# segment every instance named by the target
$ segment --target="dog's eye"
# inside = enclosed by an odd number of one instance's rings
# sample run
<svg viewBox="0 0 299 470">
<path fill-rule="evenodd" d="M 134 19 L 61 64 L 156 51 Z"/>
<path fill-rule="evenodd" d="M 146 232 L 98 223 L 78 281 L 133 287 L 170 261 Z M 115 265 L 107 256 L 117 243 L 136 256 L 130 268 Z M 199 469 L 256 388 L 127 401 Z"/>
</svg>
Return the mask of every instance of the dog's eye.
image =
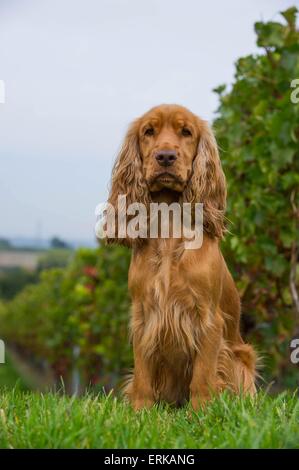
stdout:
<svg viewBox="0 0 299 470">
<path fill-rule="evenodd" d="M 183 127 L 181 132 L 184 137 L 188 137 L 193 135 L 192 134 L 190 130 L 186 127 Z"/>
<path fill-rule="evenodd" d="M 144 133 L 144 135 L 149 136 L 153 136 L 154 134 L 154 128 L 152 127 L 150 127 L 146 129 Z"/>
</svg>

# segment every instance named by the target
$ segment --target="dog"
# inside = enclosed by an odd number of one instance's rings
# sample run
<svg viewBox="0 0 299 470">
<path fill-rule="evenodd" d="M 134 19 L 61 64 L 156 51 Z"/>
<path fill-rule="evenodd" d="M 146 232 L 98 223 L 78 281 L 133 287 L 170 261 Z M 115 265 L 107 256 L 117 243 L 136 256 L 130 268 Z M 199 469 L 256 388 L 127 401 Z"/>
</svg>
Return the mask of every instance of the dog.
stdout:
<svg viewBox="0 0 299 470">
<path fill-rule="evenodd" d="M 178 407 L 190 400 L 194 410 L 203 407 L 212 396 L 226 389 L 236 394 L 240 393 L 254 395 L 256 391 L 256 354 L 252 346 L 244 342 L 240 333 L 240 300 L 236 287 L 220 250 L 220 242 L 225 235 L 226 182 L 219 156 L 216 141 L 212 131 L 206 122 L 182 106 L 165 104 L 155 107 L 133 122 L 128 131 L 112 172 L 112 181 L 108 202 L 114 208 L 117 219 L 119 210 L 117 203 L 119 195 L 125 195 L 128 204 L 140 203 L 148 207 L 152 203 L 172 205 L 175 201 L 181 207 L 185 202 L 190 204 L 192 214 L 196 203 L 203 203 L 203 233 L 201 246 L 193 249 L 186 249 L 184 237 L 163 237 L 160 230 L 157 238 L 148 236 L 136 237 L 120 234 L 106 237 L 106 243 L 118 243 L 132 248 L 132 257 L 128 276 L 132 305 L 130 328 L 134 355 L 134 372 L 125 387 L 125 393 L 135 410 L 147 408 L 163 400 Z M 131 217 L 126 216 L 127 224 Z"/>
</svg>

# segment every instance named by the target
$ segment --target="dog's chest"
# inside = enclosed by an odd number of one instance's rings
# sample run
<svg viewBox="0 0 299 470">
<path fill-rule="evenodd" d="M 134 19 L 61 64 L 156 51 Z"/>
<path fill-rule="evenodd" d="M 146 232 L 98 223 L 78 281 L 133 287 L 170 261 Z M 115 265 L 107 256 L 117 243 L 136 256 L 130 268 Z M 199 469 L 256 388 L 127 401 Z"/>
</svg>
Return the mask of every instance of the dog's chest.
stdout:
<svg viewBox="0 0 299 470">
<path fill-rule="evenodd" d="M 195 286 L 191 276 L 188 255 L 184 249 L 183 245 L 173 240 L 162 241 L 153 249 L 152 254 L 147 261 L 148 271 L 152 278 L 152 282 L 149 282 L 145 290 L 148 297 L 154 298 L 157 304 L 161 309 L 178 307 L 182 309 L 192 310 L 195 306 L 195 301 L 197 296 L 194 290 Z"/>
<path fill-rule="evenodd" d="M 152 343 L 152 349 L 162 348 L 166 350 L 175 346 L 180 350 L 189 354 L 191 350 L 197 349 L 199 331 L 197 327 L 198 313 L 198 293 L 196 289 L 196 284 L 192 279 L 192 267 L 188 258 L 181 245 L 175 240 L 162 240 L 146 252 L 146 256 L 142 255 L 142 266 L 137 259 L 137 265 L 133 266 L 134 272 L 130 282 L 133 293 L 136 292 L 141 302 L 144 318 L 144 333 L 147 343 Z"/>
</svg>

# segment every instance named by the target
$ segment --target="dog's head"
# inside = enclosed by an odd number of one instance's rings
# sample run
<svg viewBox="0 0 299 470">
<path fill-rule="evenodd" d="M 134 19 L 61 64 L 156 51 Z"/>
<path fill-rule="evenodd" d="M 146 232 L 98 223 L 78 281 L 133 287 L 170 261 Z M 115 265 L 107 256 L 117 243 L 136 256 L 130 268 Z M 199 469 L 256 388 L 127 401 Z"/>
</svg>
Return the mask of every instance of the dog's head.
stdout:
<svg viewBox="0 0 299 470">
<path fill-rule="evenodd" d="M 190 112 L 178 106 L 160 106 L 151 110 L 140 119 L 138 125 L 138 138 L 140 157 L 142 162 L 143 174 L 151 193 L 160 191 L 167 188 L 182 193 L 186 187 L 192 173 L 193 160 L 196 157 L 199 139 L 198 119 Z"/>
<path fill-rule="evenodd" d="M 111 192 L 108 200 L 112 205 L 116 206 L 118 194 L 126 194 L 128 204 L 136 202 L 148 205 L 152 200 L 156 200 L 160 193 L 164 195 L 168 194 L 167 201 L 172 199 L 192 203 L 201 202 L 204 206 L 204 228 L 208 235 L 221 238 L 224 231 L 223 219 L 226 199 L 226 187 L 225 178 L 222 170 L 215 139 L 207 123 L 182 106 L 174 105 L 162 105 L 154 108 L 133 122 L 128 131 L 113 170 Z"/>
</svg>

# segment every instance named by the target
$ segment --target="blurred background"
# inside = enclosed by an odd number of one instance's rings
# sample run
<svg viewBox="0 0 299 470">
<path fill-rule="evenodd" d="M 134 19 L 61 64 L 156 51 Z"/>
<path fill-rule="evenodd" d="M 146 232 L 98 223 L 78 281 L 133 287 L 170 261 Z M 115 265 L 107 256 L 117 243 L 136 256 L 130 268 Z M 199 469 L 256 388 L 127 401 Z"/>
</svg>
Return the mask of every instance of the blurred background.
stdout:
<svg viewBox="0 0 299 470">
<path fill-rule="evenodd" d="M 106 200 L 112 166 L 128 123 L 151 107 L 164 102 L 182 104 L 211 123 L 215 131 L 228 184 L 228 233 L 223 243 L 223 250 L 241 294 L 243 311 L 242 330 L 245 338 L 254 343 L 263 358 L 261 385 L 274 393 L 279 390 L 298 387 L 299 369 L 290 361 L 291 339 L 299 337 L 299 226 L 299 80 L 299 38 L 296 2 L 280 0 L 221 1 L 171 0 L 146 2 L 134 0 L 51 0 L 0 0 L 0 79 L 5 85 L 5 99 L 0 101 L 0 339 L 5 341 L 5 364 L 0 364 L 0 386 L 42 390 L 63 386 L 68 393 L 82 393 L 86 388 L 94 390 L 116 388 L 132 362 L 128 333 L 129 301 L 127 290 L 127 274 L 130 252 L 126 248 L 100 246 L 94 238 L 95 206 Z"/>
</svg>

